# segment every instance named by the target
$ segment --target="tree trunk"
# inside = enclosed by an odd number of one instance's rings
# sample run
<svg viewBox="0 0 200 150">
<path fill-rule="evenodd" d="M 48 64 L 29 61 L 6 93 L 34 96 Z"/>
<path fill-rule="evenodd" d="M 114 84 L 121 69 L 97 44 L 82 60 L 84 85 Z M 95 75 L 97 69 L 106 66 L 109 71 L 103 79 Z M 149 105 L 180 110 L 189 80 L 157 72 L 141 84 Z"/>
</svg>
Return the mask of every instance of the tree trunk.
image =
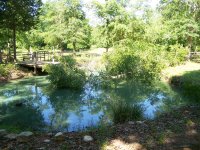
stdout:
<svg viewBox="0 0 200 150">
<path fill-rule="evenodd" d="M 188 44 L 189 52 L 188 57 L 190 61 L 192 56 L 192 54 L 191 56 L 192 48 L 192 37 L 190 35 L 188 38 Z"/>
<path fill-rule="evenodd" d="M 109 19 L 107 17 L 106 22 L 106 52 L 108 52 L 109 46 L 109 39 L 110 41 L 109 36 L 109 32 L 108 34 L 109 30 L 108 32 Z"/>
<path fill-rule="evenodd" d="M 0 51 L 0 65 L 2 62 L 2 57 L 1 48 Z"/>
<path fill-rule="evenodd" d="M 76 50 L 76 42 L 73 42 L 73 53 L 75 56 Z"/>
<path fill-rule="evenodd" d="M 188 38 L 188 45 L 190 52 L 192 52 L 192 48 L 193 44 L 192 37 L 190 35 Z"/>
<path fill-rule="evenodd" d="M 13 49 L 14 57 L 14 61 L 18 60 L 16 58 L 16 27 L 14 25 L 13 30 Z"/>
<path fill-rule="evenodd" d="M 107 46 L 106 48 L 106 52 L 108 52 L 109 48 Z"/>
</svg>

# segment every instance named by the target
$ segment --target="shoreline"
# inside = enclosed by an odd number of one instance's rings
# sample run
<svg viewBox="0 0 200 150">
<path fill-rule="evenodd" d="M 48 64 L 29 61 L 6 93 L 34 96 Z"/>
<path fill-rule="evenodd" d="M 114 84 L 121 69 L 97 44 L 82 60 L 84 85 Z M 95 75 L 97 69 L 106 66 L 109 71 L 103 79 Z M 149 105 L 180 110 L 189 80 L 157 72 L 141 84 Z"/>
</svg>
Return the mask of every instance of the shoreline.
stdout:
<svg viewBox="0 0 200 150">
<path fill-rule="evenodd" d="M 176 149 L 193 149 L 195 150 L 200 149 L 200 105 L 193 104 L 191 105 L 181 106 L 177 108 L 173 108 L 170 112 L 163 113 L 156 118 L 152 120 L 138 121 L 130 121 L 122 124 L 118 124 L 110 126 L 100 126 L 96 128 L 85 131 L 72 132 L 68 132 L 58 133 L 61 134 L 57 137 L 55 133 L 34 132 L 32 136 L 17 137 L 17 136 L 13 139 L 6 138 L 0 134 L 0 149 L 50 149 L 54 150 L 65 149 L 70 149 L 77 150 L 81 149 L 86 150 L 99 150 L 97 149 L 108 150 L 135 149 L 135 150 L 158 149 L 156 150 L 169 149 L 171 150 Z M 185 72 L 193 71 L 191 67 L 191 63 L 189 63 L 189 69 L 183 65 L 175 67 L 171 67 L 168 74 L 166 74 L 170 80 L 174 76 L 180 76 L 185 74 Z M 84 141 L 84 136 L 88 136 L 92 137 L 92 141 Z M 178 68 L 178 74 L 173 68 Z M 167 80 L 169 84 L 172 84 L 171 81 Z M 194 65 L 200 66 L 200 64 L 196 64 Z M 181 71 L 180 68 L 184 68 Z"/>
<path fill-rule="evenodd" d="M 114 126 L 96 128 L 92 130 L 80 132 L 74 132 L 62 133 L 60 132 L 56 134 L 50 133 L 34 133 L 30 136 L 18 137 L 11 139 L 1 138 L 2 149 L 53 149 L 51 150 L 67 149 L 80 150 L 78 149 L 89 150 L 96 150 L 100 149 L 104 150 L 112 150 L 131 149 L 138 150 L 155 149 L 159 150 L 164 149 L 186 148 L 190 148 L 194 147 L 199 148 L 200 144 L 198 140 L 200 137 L 199 130 L 200 132 L 200 106 L 185 106 L 178 109 L 174 109 L 173 112 L 167 113 L 162 114 L 157 118 L 153 120 L 141 121 L 130 121 L 126 123 L 122 124 L 112 125 Z M 89 141 L 85 141 L 84 138 L 86 136 L 91 136 L 93 140 Z"/>
</svg>

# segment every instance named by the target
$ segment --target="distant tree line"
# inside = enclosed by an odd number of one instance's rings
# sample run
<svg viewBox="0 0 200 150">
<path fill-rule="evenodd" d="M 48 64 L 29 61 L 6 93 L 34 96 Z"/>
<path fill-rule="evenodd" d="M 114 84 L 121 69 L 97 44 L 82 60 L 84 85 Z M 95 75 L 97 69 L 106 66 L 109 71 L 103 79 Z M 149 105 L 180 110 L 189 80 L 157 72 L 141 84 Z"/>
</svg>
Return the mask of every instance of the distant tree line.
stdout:
<svg viewBox="0 0 200 150">
<path fill-rule="evenodd" d="M 94 0 L 87 9 L 93 9 L 96 15 L 101 21 L 97 26 L 91 26 L 83 10 L 83 4 L 81 0 L 52 0 L 43 4 L 42 4 L 41 0 L 0 0 L 0 50 L 5 49 L 9 54 L 13 53 L 14 59 L 16 59 L 16 48 L 31 50 L 29 49 L 59 49 L 63 50 L 72 49 L 74 52 L 80 49 L 89 49 L 92 45 L 96 45 L 96 47 L 103 47 L 107 49 L 114 47 L 118 49 L 122 47 L 131 49 L 134 51 L 142 49 L 147 49 L 144 47 L 153 47 L 159 51 L 174 53 L 174 56 L 168 56 L 175 58 L 181 50 L 184 51 L 200 51 L 200 0 L 161 0 L 156 9 L 151 8 L 148 2 L 139 0 L 134 1 L 128 0 L 106 0 L 104 4 Z M 1 54 L 0 56 L 0 63 L 1 61 Z"/>
</svg>

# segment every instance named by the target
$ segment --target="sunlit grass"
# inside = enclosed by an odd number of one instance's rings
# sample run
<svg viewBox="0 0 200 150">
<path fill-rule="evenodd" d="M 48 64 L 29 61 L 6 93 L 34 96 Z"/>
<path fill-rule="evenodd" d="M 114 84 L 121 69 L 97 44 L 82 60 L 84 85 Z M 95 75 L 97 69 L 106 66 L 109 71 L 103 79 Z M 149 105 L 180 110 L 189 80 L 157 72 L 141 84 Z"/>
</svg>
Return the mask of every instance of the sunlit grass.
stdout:
<svg viewBox="0 0 200 150">
<path fill-rule="evenodd" d="M 190 71 L 200 70 L 200 63 L 188 62 L 185 63 L 185 64 L 178 66 L 174 67 L 170 67 L 166 69 L 165 68 L 162 72 L 163 76 L 163 80 L 165 78 L 169 78 L 168 79 L 174 76 L 181 76 L 186 73 Z"/>
</svg>

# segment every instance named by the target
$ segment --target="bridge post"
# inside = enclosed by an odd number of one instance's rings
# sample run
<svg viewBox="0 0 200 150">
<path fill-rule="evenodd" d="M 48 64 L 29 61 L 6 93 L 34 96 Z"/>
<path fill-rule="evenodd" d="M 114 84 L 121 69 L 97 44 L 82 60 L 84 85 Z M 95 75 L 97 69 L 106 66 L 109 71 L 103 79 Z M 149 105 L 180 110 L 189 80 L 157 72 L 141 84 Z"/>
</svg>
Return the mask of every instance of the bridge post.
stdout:
<svg viewBox="0 0 200 150">
<path fill-rule="evenodd" d="M 34 73 L 32 74 L 37 74 L 37 53 L 35 51 L 33 54 L 34 67 Z"/>
</svg>

